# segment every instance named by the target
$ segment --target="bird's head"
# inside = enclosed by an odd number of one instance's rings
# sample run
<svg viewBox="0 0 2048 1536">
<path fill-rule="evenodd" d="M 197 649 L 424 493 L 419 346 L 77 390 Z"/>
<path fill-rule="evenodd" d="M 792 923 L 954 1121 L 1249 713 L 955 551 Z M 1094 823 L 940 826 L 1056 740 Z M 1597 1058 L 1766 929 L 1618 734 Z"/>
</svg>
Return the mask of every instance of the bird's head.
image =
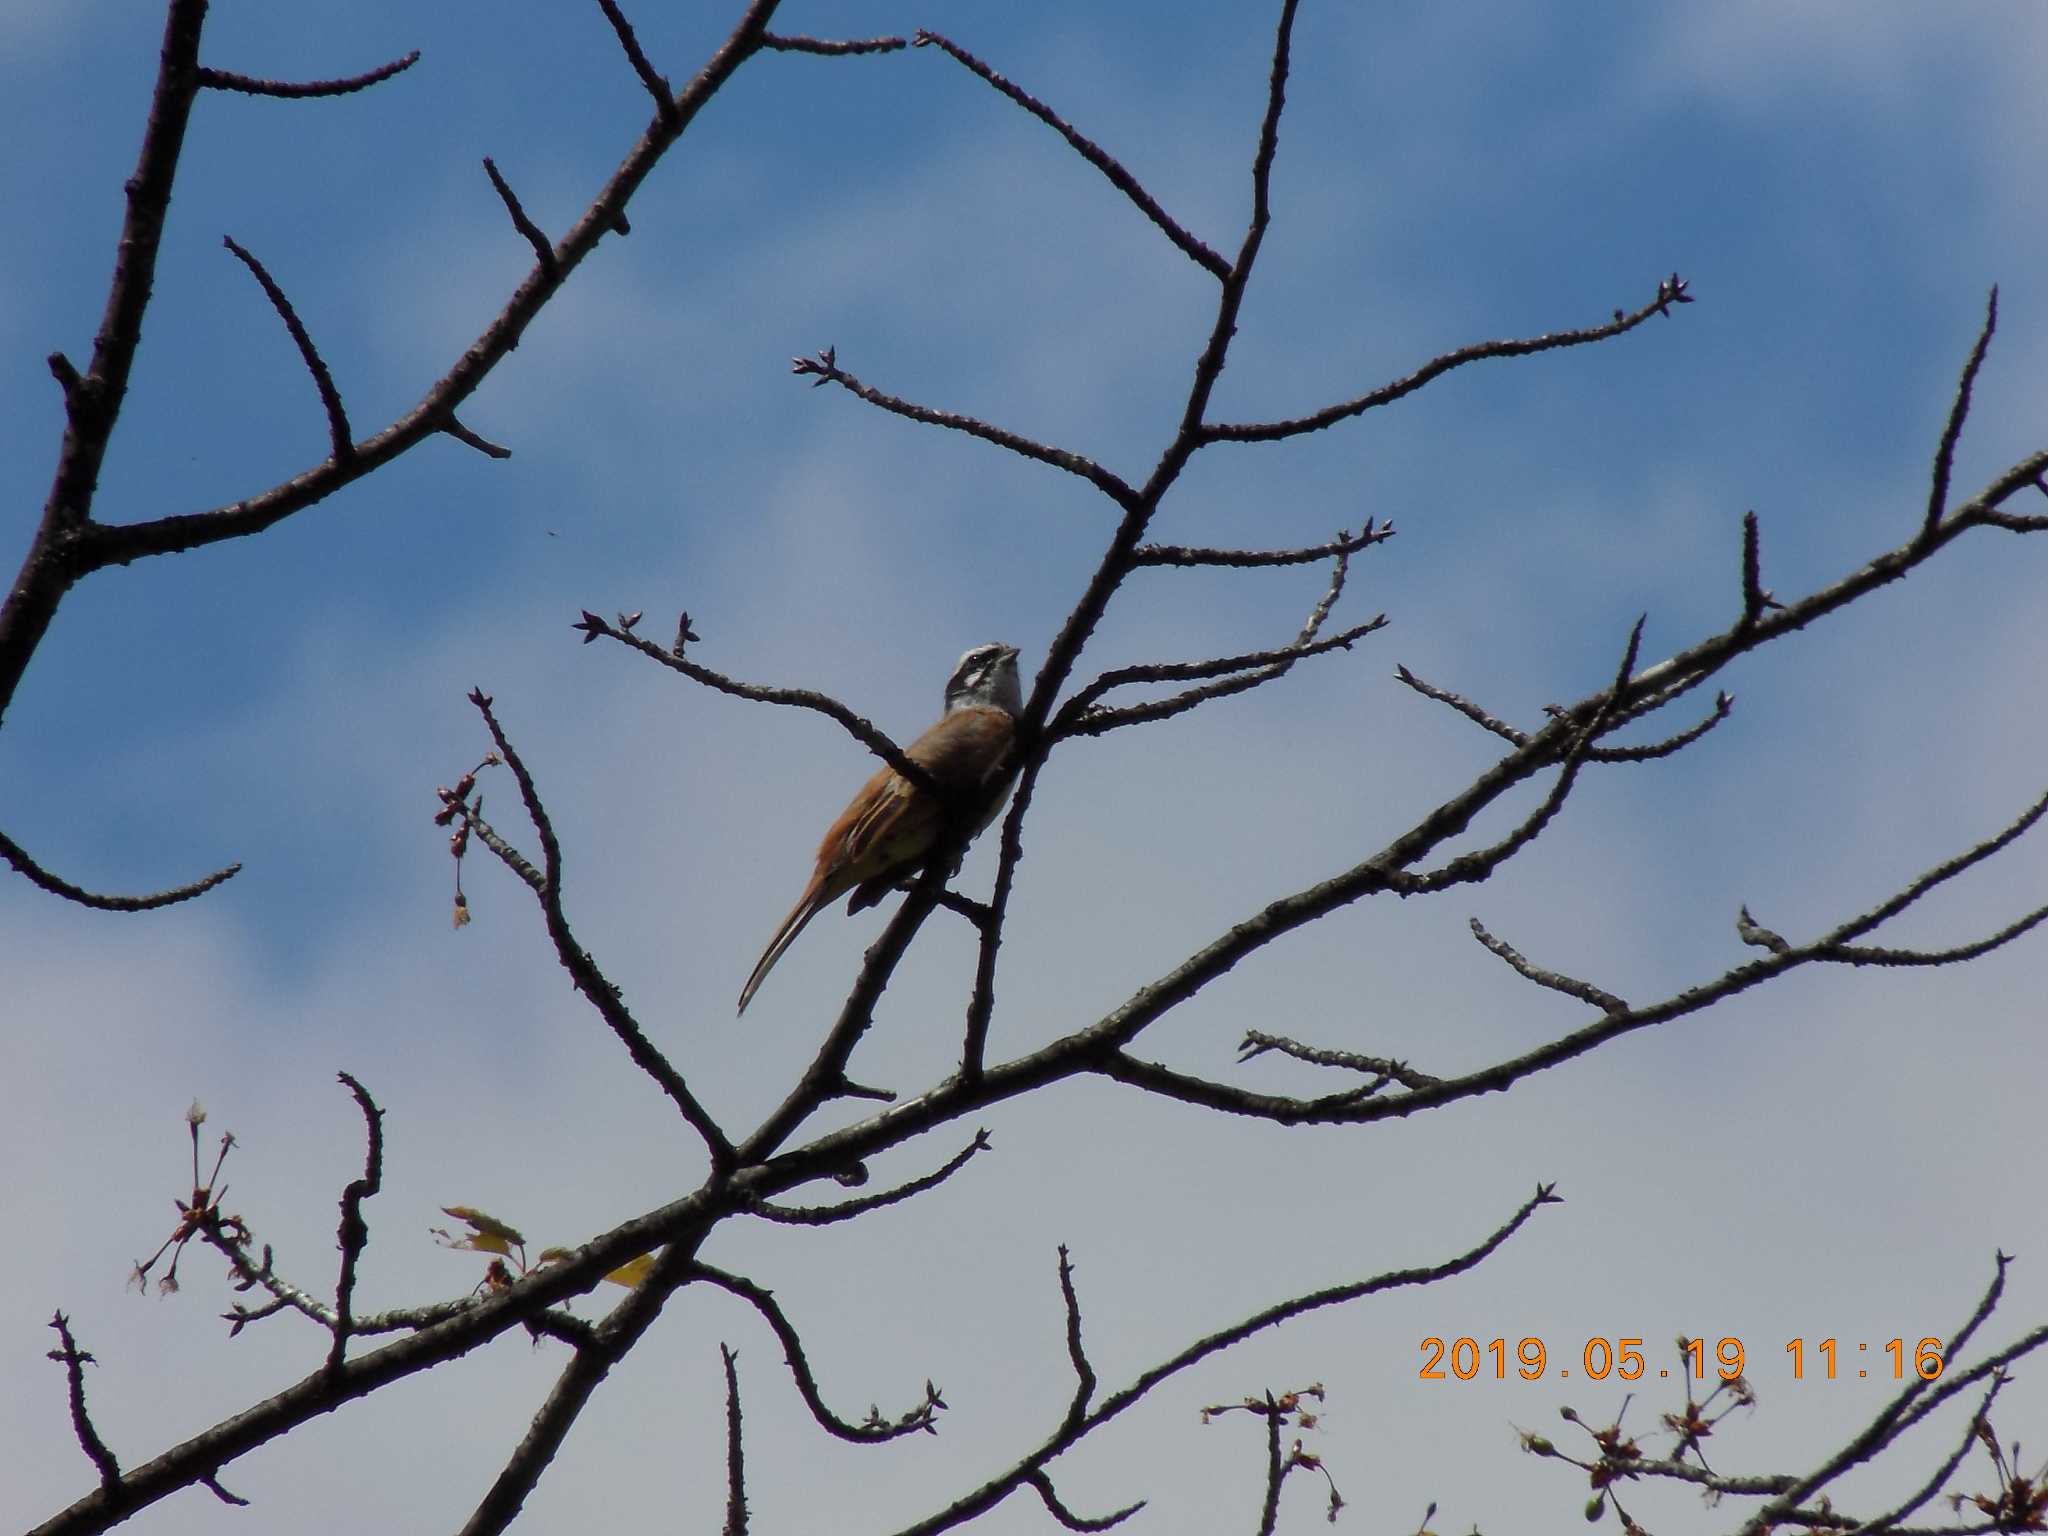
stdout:
<svg viewBox="0 0 2048 1536">
<path fill-rule="evenodd" d="M 946 685 L 945 708 L 947 713 L 966 707 L 998 707 L 1013 715 L 1021 714 L 1023 706 L 1017 662 L 1018 649 L 1002 643 L 988 643 L 971 648 L 958 661 Z"/>
</svg>

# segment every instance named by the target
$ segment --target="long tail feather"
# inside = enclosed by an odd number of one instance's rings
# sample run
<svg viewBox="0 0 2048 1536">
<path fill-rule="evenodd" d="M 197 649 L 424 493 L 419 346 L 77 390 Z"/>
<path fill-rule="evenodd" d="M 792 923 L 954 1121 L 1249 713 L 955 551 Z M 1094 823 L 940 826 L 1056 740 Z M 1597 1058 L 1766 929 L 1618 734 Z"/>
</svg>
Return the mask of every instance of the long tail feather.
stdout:
<svg viewBox="0 0 2048 1536">
<path fill-rule="evenodd" d="M 739 997 L 738 1014 L 743 1015 L 750 1000 L 782 955 L 809 922 L 833 898 L 825 893 L 821 883 L 814 877 L 795 905 L 785 917 L 751 973 Z"/>
</svg>

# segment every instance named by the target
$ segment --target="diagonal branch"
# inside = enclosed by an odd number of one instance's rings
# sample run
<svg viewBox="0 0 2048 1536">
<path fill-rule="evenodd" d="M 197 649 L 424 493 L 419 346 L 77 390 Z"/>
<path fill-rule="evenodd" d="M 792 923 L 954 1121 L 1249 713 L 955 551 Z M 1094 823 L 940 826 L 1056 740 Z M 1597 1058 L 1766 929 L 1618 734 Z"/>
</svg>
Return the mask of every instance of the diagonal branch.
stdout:
<svg viewBox="0 0 2048 1536">
<path fill-rule="evenodd" d="M 1633 674 L 1645 622 L 1640 616 L 1632 629 L 1617 676 L 1604 707 L 1595 711 L 1590 720 L 1575 732 L 1554 785 L 1541 804 L 1508 835 L 1493 844 L 1450 859 L 1437 870 L 1401 881 L 1395 888 L 1405 895 L 1437 892 L 1455 885 L 1481 882 L 1540 835 L 1568 799 L 1592 743 L 1601 733 Z"/>
<path fill-rule="evenodd" d="M 285 325 L 318 391 L 328 421 L 332 458 L 337 462 L 344 461 L 353 454 L 353 439 L 343 404 L 330 372 L 289 300 L 259 260 L 230 237 L 223 236 L 223 243 L 251 272 Z"/>
<path fill-rule="evenodd" d="M 1926 894 L 2003 849 L 2034 826 L 2048 811 L 2048 792 L 1998 833 L 1922 875 L 1893 897 L 1868 912 L 1841 925 L 1821 942 L 1832 950 L 1870 932 L 1907 909 Z"/>
<path fill-rule="evenodd" d="M 1300 659 L 1343 648 L 1387 625 L 1385 613 L 1321 641 L 1316 638 L 1344 588 L 1349 557 L 1341 552 L 1335 557 L 1330 583 L 1293 641 L 1285 647 L 1198 662 L 1142 664 L 1106 671 L 1069 700 L 1051 726 L 1053 740 L 1074 736 L 1097 736 L 1123 726 L 1167 719 L 1214 699 L 1250 689 L 1283 676 Z M 1115 709 L 1097 708 L 1096 701 L 1112 690 L 1126 685 L 1202 679 L 1220 680 L 1162 699 Z"/>
<path fill-rule="evenodd" d="M 1200 1339 L 1144 1372 L 1077 1421 L 1068 1416 L 1042 1443 L 1010 1467 L 934 1515 L 903 1528 L 895 1536 L 936 1536 L 979 1517 L 1021 1486 L 1034 1485 L 1032 1476 L 1087 1436 L 1145 1398 L 1156 1387 L 1194 1365 L 1261 1332 L 1305 1314 L 1387 1291 L 1434 1284 L 1476 1267 L 1519 1231 L 1540 1206 L 1560 1201 L 1549 1185 L 1541 1185 L 1508 1221 L 1472 1249 L 1438 1265 L 1394 1271 L 1308 1293 L 1270 1307 Z"/>
<path fill-rule="evenodd" d="M 1405 376 L 1368 393 L 1296 418 L 1264 422 L 1206 424 L 1199 430 L 1203 441 L 1260 442 L 1277 441 L 1324 429 L 1406 397 L 1442 375 L 1472 363 L 1497 358 L 1527 356 L 1558 349 L 1586 345 L 1626 334 L 1661 312 L 1670 301 L 1667 284 L 1660 288 L 1659 299 L 1605 324 L 1525 338 L 1474 343 L 1440 355 Z"/>
<path fill-rule="evenodd" d="M 754 1213 L 772 1221 L 785 1224 L 819 1226 L 846 1220 L 904 1201 L 947 1180 L 979 1153 L 988 1150 L 991 1144 L 987 1130 L 977 1130 L 973 1141 L 940 1168 L 887 1191 L 825 1207 L 785 1206 L 764 1202 L 754 1207 Z"/>
<path fill-rule="evenodd" d="M 672 87 L 668 79 L 656 70 L 640 45 L 635 30 L 614 0 L 597 0 L 600 8 L 611 26 L 635 74 L 654 101 L 657 111 L 665 120 L 673 117 L 677 110 Z"/>
<path fill-rule="evenodd" d="M 112 282 L 90 365 L 82 373 L 59 356 L 50 365 L 64 385 L 67 429 L 38 532 L 0 610 L 0 717 L 66 593 L 95 570 L 258 533 L 379 469 L 435 434 L 448 433 L 494 453 L 497 449 L 460 426 L 456 412 L 518 343 L 528 325 L 602 239 L 621 231 L 628 203 L 659 161 L 736 71 L 756 53 L 779 0 L 752 0 L 698 74 L 650 125 L 553 251 L 553 261 L 530 272 L 485 329 L 409 412 L 360 442 L 345 463 L 331 459 L 263 491 L 208 510 L 118 525 L 95 523 L 89 514 L 112 427 L 121 407 L 153 282 L 172 187 L 193 99 L 204 83 L 197 57 L 207 0 L 169 0 L 160 69 L 137 168 L 127 185 L 128 206 Z"/>
<path fill-rule="evenodd" d="M 792 358 L 790 371 L 797 376 L 813 378 L 814 384 L 835 383 L 870 405 L 904 418 L 973 436 L 1028 458 L 1086 479 L 1120 505 L 1130 506 L 1137 493 L 1117 475 L 1083 455 L 1048 445 L 968 415 L 926 407 L 871 387 L 836 364 L 836 348 L 828 346 L 814 356 Z"/>
<path fill-rule="evenodd" d="M 1526 979 L 1545 989 L 1556 991 L 1592 1005 L 1610 1016 L 1626 1015 L 1629 1007 L 1623 1000 L 1591 983 L 1535 966 L 1509 944 L 1490 933 L 1476 917 L 1469 920 L 1470 931 L 1481 945 Z"/>
<path fill-rule="evenodd" d="M 1921 528 L 1922 539 L 1931 537 L 1945 512 L 1955 451 L 1970 408 L 1973 385 L 1986 357 L 1997 324 L 1998 289 L 1994 284 L 1988 296 L 1984 321 L 1959 379 L 1955 397 L 1945 423 L 1933 462 L 1929 497 Z"/>
<path fill-rule="evenodd" d="M 504 204 L 513 225 L 534 251 L 541 271 L 550 277 L 559 277 L 559 266 L 555 249 L 542 230 L 531 219 L 490 156 L 485 156 L 482 162 L 490 182 Z"/>
<path fill-rule="evenodd" d="M 830 717 L 892 769 L 928 793 L 944 798 L 945 792 L 922 766 L 909 759 L 902 749 L 868 720 L 828 695 L 812 690 L 741 682 L 687 659 L 679 647 L 667 650 L 622 627 L 615 627 L 586 610 L 575 627 L 585 634 L 585 643 L 600 636 L 622 643 L 662 665 L 716 691 L 751 701 L 812 710 Z"/>
<path fill-rule="evenodd" d="M 635 1064 L 661 1087 L 704 1142 L 716 1175 L 732 1165 L 733 1145 L 667 1058 L 653 1045 L 626 1007 L 617 987 L 605 977 L 572 933 L 562 905 L 562 850 L 530 774 L 495 717 L 491 698 L 474 689 L 469 698 L 482 716 L 501 757 L 515 777 L 526 811 L 542 843 L 544 884 L 538 895 L 545 921 L 560 964 L 624 1046 Z"/>
<path fill-rule="evenodd" d="M 1115 186 L 1183 253 L 1222 282 L 1228 279 L 1231 269 L 1223 257 L 1173 219 L 1120 162 L 1057 115 L 1049 107 L 995 71 L 989 65 L 940 34 L 920 29 L 915 36 L 915 46 L 936 46 L 1017 105 L 1060 134 L 1076 152 Z"/>
<path fill-rule="evenodd" d="M 1515 1058 L 1395 1096 L 1361 1101 L 1339 1096 L 1312 1100 L 1258 1093 L 1184 1073 L 1128 1055 L 1122 1045 L 1194 989 L 1234 944 L 1271 939 L 1265 927 L 1301 898 L 1289 898 L 1272 905 L 1090 1027 L 1050 1047 L 1043 1055 L 1094 1052 L 1093 1068 L 1112 1079 L 1184 1103 L 1289 1124 L 1361 1123 L 1411 1115 L 1457 1100 L 1505 1089 L 1523 1078 L 1570 1061 L 1626 1033 L 1689 1016 L 1803 965 L 1840 961 L 1847 940 L 1874 927 L 1874 913 L 1852 919 L 1807 945 L 1796 945 L 1770 935 L 1767 954 L 1657 1002 L 1615 1012 L 1590 991 L 1585 1000 L 1602 1008 L 1605 1017 Z M 2048 806 L 2046 795 L 1997 836 L 1917 881 L 1908 890 L 1929 888 L 2004 845 L 2039 820 Z M 2035 925 L 2032 917 L 2001 931 L 2000 943 Z M 1874 910 L 1883 913 L 1899 910 L 1901 897 Z M 1960 958 L 1983 951 L 1984 945 L 1957 952 Z M 1043 1060 L 1027 1059 L 1030 1066 L 1043 1072 Z"/>
</svg>

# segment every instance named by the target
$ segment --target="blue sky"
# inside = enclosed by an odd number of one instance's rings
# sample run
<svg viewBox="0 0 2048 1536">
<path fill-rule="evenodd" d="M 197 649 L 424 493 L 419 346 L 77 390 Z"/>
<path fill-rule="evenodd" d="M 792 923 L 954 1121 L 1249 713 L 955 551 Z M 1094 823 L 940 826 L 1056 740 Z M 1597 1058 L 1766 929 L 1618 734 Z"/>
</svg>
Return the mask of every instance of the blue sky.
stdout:
<svg viewBox="0 0 2048 1536">
<path fill-rule="evenodd" d="M 449 931 L 450 873 L 432 797 L 488 747 L 463 694 L 482 685 L 533 765 L 568 845 L 571 915 L 653 1032 L 736 1125 L 775 1101 L 878 922 L 820 919 L 737 1027 L 730 1002 L 865 757 L 828 722 L 716 698 L 568 628 L 580 609 L 692 613 L 709 666 L 834 692 L 901 738 L 926 724 L 953 656 L 998 637 L 1036 664 L 1112 526 L 1108 506 L 1073 479 L 790 378 L 787 358 L 828 345 L 870 383 L 1082 450 L 1139 479 L 1166 440 L 1211 310 L 1212 285 L 1057 139 L 932 50 L 867 60 L 759 59 L 740 72 L 640 193 L 629 239 L 607 241 L 463 413 L 510 461 L 438 441 L 261 538 L 98 575 L 67 599 L 0 733 L 0 827 L 89 887 L 152 889 L 241 858 L 244 874 L 202 902 L 148 917 L 102 916 L 0 883 L 0 1072 L 16 1257 L 0 1282 L 1 1514 L 38 1520 L 85 1489 L 42 1324 L 61 1305 L 94 1352 L 100 1425 L 132 1461 L 299 1377 L 319 1350 L 283 1322 L 226 1343 L 215 1268 L 196 1256 L 175 1299 L 122 1293 L 181 1192 L 183 1109 L 195 1094 L 238 1137 L 232 1202 L 308 1286 L 328 1283 L 335 1197 L 360 1157 L 345 1067 L 387 1106 L 393 1148 L 365 1285 L 377 1306 L 460 1293 L 475 1271 L 424 1235 L 458 1201 L 570 1243 L 667 1199 L 697 1177 L 690 1143 L 561 980 L 519 887 L 471 859 L 472 928 Z M 1802 594 L 1903 540 L 1988 286 L 2002 283 L 2001 324 L 1954 480 L 1964 494 L 2044 440 L 2047 20 L 2030 4 L 1340 7 L 1304 5 L 1268 240 L 1215 413 L 1285 416 L 1367 389 L 1465 341 L 1593 324 L 1681 270 L 1701 302 L 1609 345 L 1463 371 L 1392 409 L 1296 443 L 1205 452 L 1162 512 L 1161 539 L 1280 546 L 1391 517 L 1400 536 L 1358 560 L 1340 617 L 1388 612 L 1389 629 L 1250 698 L 1063 754 L 1043 781 L 1013 920 L 994 1049 L 1008 1055 L 1092 1019 L 1235 919 L 1372 851 L 1492 759 L 1484 738 L 1392 681 L 1396 662 L 1524 724 L 1603 682 L 1637 613 L 1656 660 L 1734 613 L 1741 512 L 1763 518 L 1766 583 Z M 954 1497 L 1058 1417 L 1067 1391 L 1052 1254 L 1071 1244 L 1105 1382 L 1279 1296 L 1467 1248 L 1548 1177 L 1570 1202 L 1454 1286 L 1320 1319 L 1212 1366 L 1062 1470 L 1062 1492 L 1090 1510 L 1151 1496 L 1150 1529 L 1250 1529 L 1260 1448 L 1250 1427 L 1195 1424 L 1200 1404 L 1321 1378 L 1334 1396 L 1317 1438 L 1360 1524 L 1574 1522 L 1583 1487 L 1515 1452 L 1509 1425 L 1612 1415 L 1619 1391 L 1415 1380 L 1422 1336 L 1744 1336 L 1763 1406 L 1723 1431 L 1716 1466 L 1774 1471 L 1868 1421 L 1874 1385 L 1791 1383 L 1783 1341 L 1946 1333 L 1968 1312 L 1999 1246 L 2020 1252 L 1999 1339 L 2041 1320 L 2048 1284 L 2032 1272 L 2043 961 L 2038 937 L 1961 972 L 1807 975 L 1481 1101 L 1405 1124 L 1307 1132 L 1225 1123 L 1090 1083 L 991 1116 L 996 1154 L 918 1204 L 828 1237 L 735 1231 L 711 1255 L 770 1284 L 810 1331 L 825 1392 L 845 1410 L 907 1404 L 930 1375 L 954 1403 L 940 1439 L 861 1452 L 819 1443 L 751 1315 L 689 1298 L 606 1391 L 531 1504 L 536 1529 L 581 1515 L 714 1520 L 719 1338 L 740 1347 L 764 1530 L 852 1507 L 881 1531 Z M 1465 919 L 1637 1001 L 1739 962 L 1734 909 L 1807 937 L 2001 826 L 2041 790 L 2044 544 L 1976 535 L 1909 582 L 1733 671 L 1734 719 L 1677 761 L 1593 775 L 1527 858 L 1447 903 L 1355 907 L 1239 969 L 1148 1042 L 1157 1057 L 1222 1076 L 1247 1026 L 1455 1070 L 1518 1052 L 1581 1021 L 1475 949 Z M 303 105 L 209 95 L 196 109 L 138 367 L 97 507 L 111 521 L 217 506 L 317 463 L 327 438 L 311 385 L 224 233 L 264 259 L 316 336 L 363 434 L 408 409 L 480 330 L 530 264 L 479 167 L 491 154 L 546 229 L 563 231 L 640 131 L 647 107 L 596 8 L 215 3 L 206 62 L 286 79 L 351 73 L 419 47 L 421 65 L 368 95 Z M 0 153 L 0 471 L 10 563 L 27 547 L 62 426 L 45 354 L 90 350 L 160 30 L 123 5 L 0 4 L 8 147 Z M 1212 245 L 1236 248 L 1271 34 L 1266 8 L 846 4 L 789 9 L 781 29 L 842 36 L 941 29 L 1070 116 Z M 460 1523 L 553 1377 L 556 1352 L 501 1345 L 231 1468 L 274 1528 Z M 1134 579 L 1082 669 L 1280 643 L 1324 581 L 1302 570 Z M 968 945 L 934 923 L 857 1066 L 914 1092 L 949 1061 Z M 1902 924 L 1896 942 L 1959 943 L 2040 902 L 2048 855 L 2024 843 Z M 701 5 L 634 16 L 650 54 L 680 82 L 726 22 Z M 211 1501 L 188 1493 L 136 1522 L 149 1532 L 214 1529 Z M 1721 1527 L 1731 1512 L 1642 1500 L 1656 1529 Z M 2032 1444 L 2042 1402 L 2023 1375 L 1999 1423 Z M 876 1171 L 902 1178 L 944 1160 L 966 1126 Z M 1291 1528 L 1321 1523 L 1313 1491 L 1293 1489 Z M 486 804 L 526 844 L 501 775 Z M 1021 1503 L 982 1528 L 1042 1529 Z"/>
</svg>

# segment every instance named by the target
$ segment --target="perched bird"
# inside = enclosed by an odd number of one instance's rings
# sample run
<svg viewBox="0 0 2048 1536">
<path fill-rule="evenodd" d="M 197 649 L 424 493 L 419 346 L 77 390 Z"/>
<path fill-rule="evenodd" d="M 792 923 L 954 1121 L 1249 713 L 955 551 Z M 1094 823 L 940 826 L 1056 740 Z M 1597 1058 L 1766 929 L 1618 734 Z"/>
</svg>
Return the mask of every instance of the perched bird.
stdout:
<svg viewBox="0 0 2048 1536">
<path fill-rule="evenodd" d="M 946 685 L 944 715 L 904 750 L 948 795 L 936 797 L 886 765 L 866 783 L 824 835 L 810 881 L 773 936 L 741 991 L 738 1008 L 742 1014 L 765 977 L 813 916 L 850 890 L 849 915 L 872 905 L 923 862 L 946 831 L 948 814 L 975 816 L 975 835 L 990 823 L 1004 800 L 1017 767 L 1011 749 L 1022 700 L 1015 647 L 989 642 L 962 655 Z"/>
</svg>

